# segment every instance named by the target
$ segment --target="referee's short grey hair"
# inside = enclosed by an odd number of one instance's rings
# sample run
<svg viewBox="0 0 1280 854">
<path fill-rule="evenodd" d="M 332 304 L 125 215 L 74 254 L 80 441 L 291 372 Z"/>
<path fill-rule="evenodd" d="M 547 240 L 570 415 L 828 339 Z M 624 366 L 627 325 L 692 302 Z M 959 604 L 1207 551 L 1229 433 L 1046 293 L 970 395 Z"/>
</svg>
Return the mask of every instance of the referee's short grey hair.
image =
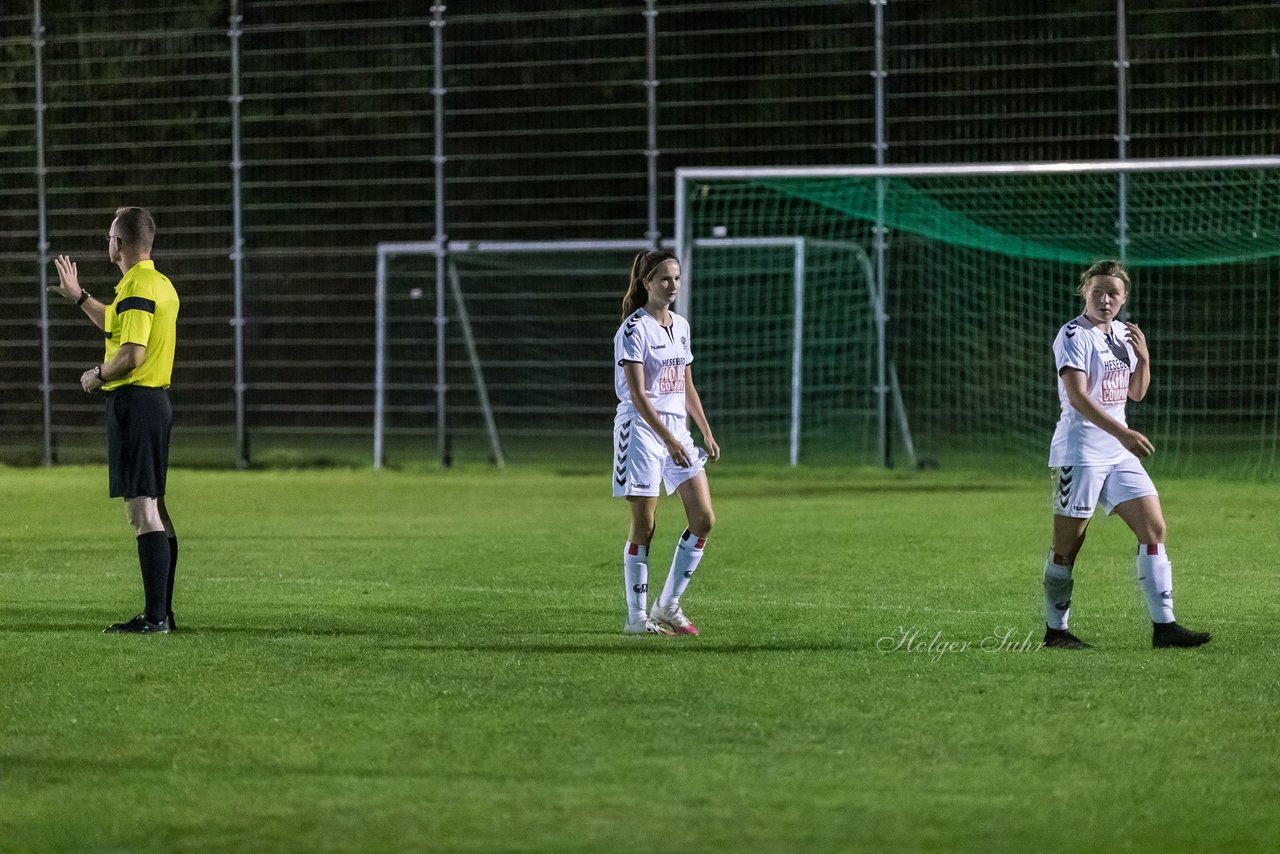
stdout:
<svg viewBox="0 0 1280 854">
<path fill-rule="evenodd" d="M 134 206 L 119 207 L 115 213 L 117 229 L 121 244 L 129 247 L 143 250 L 149 252 L 152 246 L 156 229 L 153 217 L 146 209 Z"/>
<path fill-rule="evenodd" d="M 1090 280 L 1095 277 L 1101 276 L 1118 278 L 1123 282 L 1125 293 L 1129 293 L 1131 284 L 1128 273 L 1121 262 L 1114 260 L 1100 260 L 1089 267 L 1081 274 L 1077 290 L 1078 295 L 1084 296 Z"/>
</svg>

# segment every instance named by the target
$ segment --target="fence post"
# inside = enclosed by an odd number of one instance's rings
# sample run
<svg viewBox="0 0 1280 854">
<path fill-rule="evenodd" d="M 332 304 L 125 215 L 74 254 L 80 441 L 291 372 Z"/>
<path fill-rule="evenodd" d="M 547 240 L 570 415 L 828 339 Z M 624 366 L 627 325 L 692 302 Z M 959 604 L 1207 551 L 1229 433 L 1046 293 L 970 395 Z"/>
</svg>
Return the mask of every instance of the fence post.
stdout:
<svg viewBox="0 0 1280 854">
<path fill-rule="evenodd" d="M 446 367 L 445 332 L 447 320 L 445 303 L 447 271 L 446 267 L 447 237 L 445 226 L 445 167 L 444 106 L 447 90 L 444 85 L 443 34 L 447 6 L 443 3 L 431 5 L 434 55 L 434 84 L 432 89 L 434 120 L 434 152 L 432 160 L 435 174 L 435 242 L 438 248 L 436 255 L 436 290 L 437 378 L 436 387 L 438 452 L 442 465 L 451 465 L 447 433 L 446 400 Z"/>
<path fill-rule="evenodd" d="M 646 0 L 646 8 L 643 13 L 646 21 L 646 76 L 644 81 L 647 103 L 647 146 L 644 153 L 647 160 L 648 182 L 648 228 L 644 237 L 657 249 L 661 236 L 658 224 L 658 210 L 659 180 L 658 159 L 660 152 L 658 144 L 657 89 L 659 84 L 657 73 L 656 21 L 658 13 L 655 0 Z"/>
<path fill-rule="evenodd" d="M 1117 0 L 1117 58 L 1114 64 L 1117 70 L 1117 112 L 1118 116 L 1117 155 L 1119 160 L 1127 160 L 1127 143 L 1129 139 L 1127 123 L 1128 116 L 1127 91 L 1129 63 L 1127 44 L 1127 28 L 1125 0 Z M 1117 240 L 1119 260 L 1126 261 L 1129 244 L 1127 214 L 1128 200 L 1127 196 L 1128 174 L 1122 171 L 1118 175 L 1118 199 Z"/>
<path fill-rule="evenodd" d="M 229 22 L 231 89 L 229 100 L 231 109 L 231 152 L 233 235 L 233 243 L 230 255 L 233 265 L 234 388 L 235 422 L 235 451 L 237 468 L 246 469 L 250 462 L 245 412 L 245 398 L 243 288 L 243 222 L 241 132 L 241 104 L 243 100 L 240 90 L 239 57 L 239 44 L 242 33 L 239 0 L 230 0 L 230 13 Z"/>
<path fill-rule="evenodd" d="M 34 68 L 35 96 L 36 175 L 38 204 L 38 256 L 40 291 L 40 322 L 42 427 L 42 464 L 49 467 L 54 463 L 52 432 L 52 411 L 51 354 L 48 282 L 49 248 L 47 214 L 47 168 L 45 158 L 44 117 L 46 108 L 43 83 L 43 50 L 45 43 L 40 0 L 34 0 L 32 38 Z"/>
<path fill-rule="evenodd" d="M 892 468 L 892 461 L 889 447 L 886 362 L 886 328 L 887 316 L 884 310 L 886 303 L 886 266 L 888 233 L 885 214 L 887 183 L 885 177 L 877 177 L 876 221 L 874 228 L 874 244 L 876 263 L 877 310 L 875 319 L 877 338 L 877 424 L 880 454 L 883 467 Z M 875 161 L 877 166 L 885 165 L 887 157 L 885 89 L 886 72 L 884 34 L 884 8 L 887 0 L 870 0 L 874 14 L 875 68 L 873 72 L 875 95 Z"/>
</svg>

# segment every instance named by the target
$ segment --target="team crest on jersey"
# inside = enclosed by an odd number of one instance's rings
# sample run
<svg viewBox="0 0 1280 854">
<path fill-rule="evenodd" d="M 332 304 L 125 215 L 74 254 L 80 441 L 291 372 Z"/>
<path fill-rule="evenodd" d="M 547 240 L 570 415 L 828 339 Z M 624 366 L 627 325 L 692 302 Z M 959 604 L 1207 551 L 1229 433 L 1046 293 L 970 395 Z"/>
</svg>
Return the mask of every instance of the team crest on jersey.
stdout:
<svg viewBox="0 0 1280 854">
<path fill-rule="evenodd" d="M 682 348 L 683 347 L 687 347 L 687 339 L 685 336 L 681 336 L 681 340 L 680 338 Z"/>
</svg>

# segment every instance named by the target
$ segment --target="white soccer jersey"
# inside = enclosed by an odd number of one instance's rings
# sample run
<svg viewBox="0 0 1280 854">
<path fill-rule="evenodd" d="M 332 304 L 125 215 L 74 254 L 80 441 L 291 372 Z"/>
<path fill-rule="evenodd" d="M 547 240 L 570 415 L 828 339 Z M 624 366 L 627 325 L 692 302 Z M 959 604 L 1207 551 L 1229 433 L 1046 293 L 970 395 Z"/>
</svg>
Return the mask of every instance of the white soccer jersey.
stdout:
<svg viewBox="0 0 1280 854">
<path fill-rule="evenodd" d="M 623 369 L 625 362 L 642 363 L 645 394 L 658 412 L 685 417 L 687 413 L 685 402 L 685 369 L 693 361 L 689 323 L 682 317 L 670 311 L 671 326 L 663 327 L 641 307 L 624 321 L 614 336 L 615 390 L 619 400 L 618 415 L 636 412 Z"/>
<path fill-rule="evenodd" d="M 1109 336 L 1096 328 L 1082 315 L 1060 328 L 1053 344 L 1061 415 L 1052 440 L 1049 467 L 1110 465 L 1134 456 L 1117 439 L 1091 422 L 1070 405 L 1061 374 L 1062 368 L 1072 368 L 1085 373 L 1087 394 L 1111 417 L 1126 425 L 1125 408 L 1131 375 L 1136 364 L 1136 356 L 1126 340 L 1124 327 L 1117 321 L 1112 323 Z"/>
</svg>

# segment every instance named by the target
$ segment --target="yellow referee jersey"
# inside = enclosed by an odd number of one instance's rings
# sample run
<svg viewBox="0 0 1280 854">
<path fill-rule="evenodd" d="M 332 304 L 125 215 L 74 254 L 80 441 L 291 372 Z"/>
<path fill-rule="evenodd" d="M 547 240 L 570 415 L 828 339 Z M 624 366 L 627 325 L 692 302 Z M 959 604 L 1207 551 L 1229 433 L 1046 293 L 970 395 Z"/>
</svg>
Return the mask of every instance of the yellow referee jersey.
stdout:
<svg viewBox="0 0 1280 854">
<path fill-rule="evenodd" d="M 144 362 L 124 378 L 105 384 L 102 390 L 107 391 L 127 385 L 166 388 L 170 385 L 176 342 L 176 324 L 179 308 L 178 295 L 169 279 L 156 271 L 153 260 L 143 260 L 128 270 L 116 287 L 114 301 L 105 308 L 104 331 L 106 342 L 104 363 L 113 359 L 122 345 L 128 343 L 143 345 L 146 349 Z"/>
</svg>

